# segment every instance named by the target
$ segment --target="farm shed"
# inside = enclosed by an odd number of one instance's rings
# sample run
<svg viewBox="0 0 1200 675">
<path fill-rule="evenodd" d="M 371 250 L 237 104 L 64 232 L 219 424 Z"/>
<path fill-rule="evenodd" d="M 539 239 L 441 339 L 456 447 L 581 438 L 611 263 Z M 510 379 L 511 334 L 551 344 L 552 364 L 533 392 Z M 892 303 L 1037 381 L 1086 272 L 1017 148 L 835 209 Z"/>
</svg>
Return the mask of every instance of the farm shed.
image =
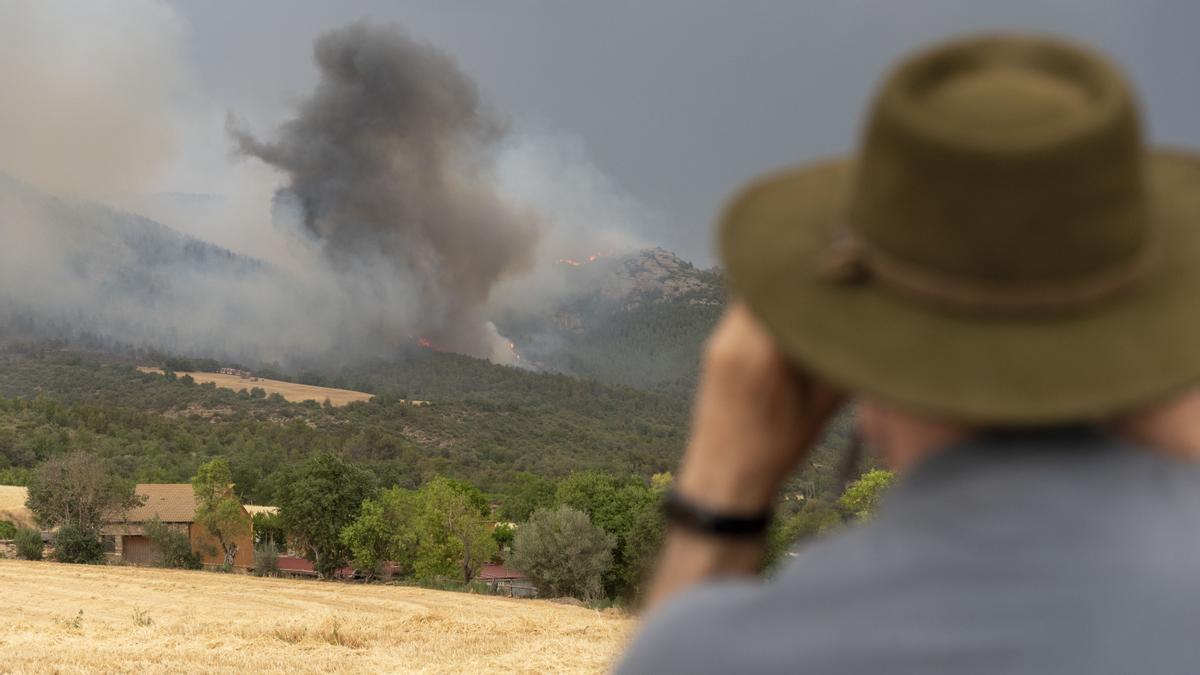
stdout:
<svg viewBox="0 0 1200 675">
<path fill-rule="evenodd" d="M 477 577 L 478 581 L 485 582 L 494 590 L 503 592 L 512 597 L 532 598 L 537 595 L 536 588 L 530 579 L 523 573 L 496 563 L 489 562 L 484 564 Z"/>
<path fill-rule="evenodd" d="M 133 564 L 151 564 L 154 560 L 153 546 L 145 535 L 145 522 L 156 517 L 171 528 L 187 534 L 193 551 L 200 555 L 204 565 L 220 566 L 225 559 L 216 538 L 202 525 L 195 521 L 197 500 L 190 482 L 173 484 L 137 484 L 134 493 L 146 499 L 143 504 L 126 512 L 123 519 L 111 521 L 105 525 L 102 532 L 106 538 L 107 554 L 111 559 Z M 239 539 L 237 554 L 233 566 L 244 569 L 254 566 L 253 537 L 249 530 Z M 243 507 L 242 511 L 248 522 L 250 517 Z"/>
</svg>

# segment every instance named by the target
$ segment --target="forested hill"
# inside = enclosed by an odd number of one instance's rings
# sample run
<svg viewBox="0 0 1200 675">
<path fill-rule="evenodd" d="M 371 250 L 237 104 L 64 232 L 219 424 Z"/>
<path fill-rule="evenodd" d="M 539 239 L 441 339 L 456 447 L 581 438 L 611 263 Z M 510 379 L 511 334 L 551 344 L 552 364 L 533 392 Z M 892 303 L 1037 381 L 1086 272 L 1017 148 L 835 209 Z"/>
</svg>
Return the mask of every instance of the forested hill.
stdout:
<svg viewBox="0 0 1200 675">
<path fill-rule="evenodd" d="M 68 448 L 89 448 L 103 456 L 123 476 L 140 481 L 187 481 L 200 463 L 214 456 L 228 456 L 244 499 L 271 502 L 286 467 L 320 450 L 335 450 L 373 470 L 383 483 L 416 487 L 437 473 L 468 480 L 487 490 L 502 491 L 521 471 L 552 477 L 589 469 L 644 476 L 672 468 L 683 444 L 687 415 L 686 403 L 673 398 L 554 375 L 541 375 L 482 363 L 478 370 L 461 361 L 459 386 L 452 371 L 460 357 L 437 358 L 446 368 L 444 378 L 430 378 L 417 391 L 432 404 L 413 408 L 388 395 L 338 408 L 250 395 L 138 371 L 130 364 L 77 353 L 24 349 L 0 354 L 0 393 L 7 398 L 0 407 L 0 482 L 20 480 L 23 471 Z"/>
<path fill-rule="evenodd" d="M 657 247 L 589 261 L 562 261 L 562 285 L 573 289 L 549 313 L 512 317 L 500 321 L 501 329 L 519 344 L 525 356 L 543 368 L 609 383 L 638 387 L 688 397 L 694 387 L 701 346 L 724 309 L 726 289 L 720 270 L 699 269 L 669 251 Z"/>
<path fill-rule="evenodd" d="M 169 331 L 147 317 L 163 315 L 173 318 L 184 316 L 179 307 L 195 312 L 208 309 L 202 294 L 212 290 L 212 278 L 259 283 L 272 273 L 264 263 L 182 234 L 155 221 L 90 202 L 61 198 L 38 190 L 0 172 L 0 235 L 7 248 L 0 255 L 0 334 L 94 340 L 98 336 L 121 333 L 112 326 L 124 324 L 138 325 L 148 333 Z"/>
<path fill-rule="evenodd" d="M 532 373 L 458 356 L 428 352 L 388 364 L 379 363 L 331 384 L 356 387 L 376 381 L 374 400 L 338 408 L 232 391 L 137 371 L 131 360 L 25 345 L 0 352 L 0 484 L 24 481 L 29 471 L 49 457 L 70 448 L 87 448 L 101 455 L 122 477 L 145 482 L 187 482 L 201 463 L 217 455 L 229 458 L 243 499 L 270 504 L 290 466 L 320 450 L 333 450 L 374 471 L 382 483 L 416 487 L 437 474 L 467 480 L 496 495 L 505 493 L 523 472 L 553 478 L 588 470 L 643 477 L 674 468 L 686 438 L 688 403 L 680 398 L 549 374 Z M 816 450 L 806 470 L 790 481 L 790 489 L 817 496 L 839 489 L 834 476 L 846 431 L 844 423 Z M 403 395 L 432 401 L 429 406 L 413 407 L 398 400 Z"/>
<path fill-rule="evenodd" d="M 316 275 L 295 273 L 184 235 L 152 220 L 95 203 L 55 196 L 0 173 L 0 239 L 21 244 L 0 249 L 0 339 L 66 339 L 71 346 L 114 350 L 158 346 L 183 355 L 217 357 L 261 371 L 265 363 L 283 362 L 290 371 L 316 378 L 377 378 L 372 368 L 343 360 L 381 354 L 390 356 L 405 339 L 371 328 L 370 316 L 344 315 L 328 308 L 342 305 L 338 282 Z M 655 248 L 558 262 L 528 292 L 537 299 L 488 310 L 503 334 L 512 340 L 531 368 L 688 397 L 694 384 L 700 346 L 724 307 L 724 282 L 719 271 L 699 269 L 665 249 Z M 445 387 L 436 377 L 402 364 L 389 380 L 413 381 L 434 392 Z"/>
</svg>

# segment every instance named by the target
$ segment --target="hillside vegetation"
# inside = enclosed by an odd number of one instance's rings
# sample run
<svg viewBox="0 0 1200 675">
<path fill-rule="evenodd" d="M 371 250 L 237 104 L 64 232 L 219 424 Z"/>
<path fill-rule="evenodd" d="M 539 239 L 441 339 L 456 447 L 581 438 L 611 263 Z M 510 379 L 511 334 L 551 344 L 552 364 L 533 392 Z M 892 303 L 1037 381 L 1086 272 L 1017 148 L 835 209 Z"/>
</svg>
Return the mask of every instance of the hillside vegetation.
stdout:
<svg viewBox="0 0 1200 675">
<path fill-rule="evenodd" d="M 667 250 L 655 247 L 563 269 L 565 286 L 575 289 L 547 314 L 515 318 L 501 323 L 503 329 L 521 346 L 524 354 L 544 368 L 609 383 L 654 390 L 686 398 L 690 396 L 695 383 L 701 346 L 722 312 L 726 293 L 724 279 L 718 271 L 698 269 Z"/>
<path fill-rule="evenodd" d="M 646 476 L 672 468 L 683 445 L 688 405 L 674 398 L 555 375 L 531 373 L 454 355 L 430 354 L 365 369 L 358 390 L 395 392 L 335 409 L 312 402 L 290 403 L 277 396 L 254 396 L 176 378 L 138 372 L 134 366 L 104 357 L 25 348 L 0 354 L 0 476 L 0 482 L 19 482 L 19 473 L 71 448 L 84 448 L 104 458 L 119 476 L 143 482 L 187 482 L 201 463 L 214 456 L 228 456 L 240 494 L 248 501 L 272 503 L 285 468 L 320 451 L 331 450 L 374 471 L 381 483 L 415 488 L 438 473 L 469 481 L 489 491 L 501 490 L 522 472 L 554 477 L 588 469 Z M 429 406 L 412 407 L 398 398 L 429 399 Z"/>
<path fill-rule="evenodd" d="M 543 601 L 520 600 L 394 586 L 339 584 L 145 568 L 68 565 L 0 560 L 0 612 L 1 671 L 23 673 L 87 671 L 102 663 L 108 672 L 332 673 L 383 672 L 470 673 L 493 672 L 604 672 L 633 629 L 633 621 L 622 616 Z"/>
</svg>

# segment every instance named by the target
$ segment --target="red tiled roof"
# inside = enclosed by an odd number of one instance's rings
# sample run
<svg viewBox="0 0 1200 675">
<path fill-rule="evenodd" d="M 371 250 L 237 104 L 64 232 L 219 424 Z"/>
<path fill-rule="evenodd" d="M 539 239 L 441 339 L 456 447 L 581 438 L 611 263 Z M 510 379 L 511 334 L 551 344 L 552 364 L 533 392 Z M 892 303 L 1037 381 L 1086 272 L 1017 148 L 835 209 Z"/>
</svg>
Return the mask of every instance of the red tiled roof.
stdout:
<svg viewBox="0 0 1200 675">
<path fill-rule="evenodd" d="M 477 577 L 480 581 L 523 579 L 527 578 L 524 573 L 511 569 L 499 564 L 489 562 L 484 564 Z"/>
</svg>

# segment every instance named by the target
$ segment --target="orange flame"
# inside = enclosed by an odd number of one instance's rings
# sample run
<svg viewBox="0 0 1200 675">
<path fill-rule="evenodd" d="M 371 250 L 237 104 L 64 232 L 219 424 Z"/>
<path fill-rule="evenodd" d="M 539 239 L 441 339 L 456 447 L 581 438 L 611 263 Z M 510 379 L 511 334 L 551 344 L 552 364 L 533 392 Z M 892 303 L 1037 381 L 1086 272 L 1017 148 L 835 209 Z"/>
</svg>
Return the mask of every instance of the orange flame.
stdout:
<svg viewBox="0 0 1200 675">
<path fill-rule="evenodd" d="M 579 267 L 596 261 L 600 259 L 611 255 L 611 251 L 603 251 L 590 254 L 585 259 L 562 258 L 558 259 L 558 263 L 568 265 L 574 267 Z"/>
</svg>

